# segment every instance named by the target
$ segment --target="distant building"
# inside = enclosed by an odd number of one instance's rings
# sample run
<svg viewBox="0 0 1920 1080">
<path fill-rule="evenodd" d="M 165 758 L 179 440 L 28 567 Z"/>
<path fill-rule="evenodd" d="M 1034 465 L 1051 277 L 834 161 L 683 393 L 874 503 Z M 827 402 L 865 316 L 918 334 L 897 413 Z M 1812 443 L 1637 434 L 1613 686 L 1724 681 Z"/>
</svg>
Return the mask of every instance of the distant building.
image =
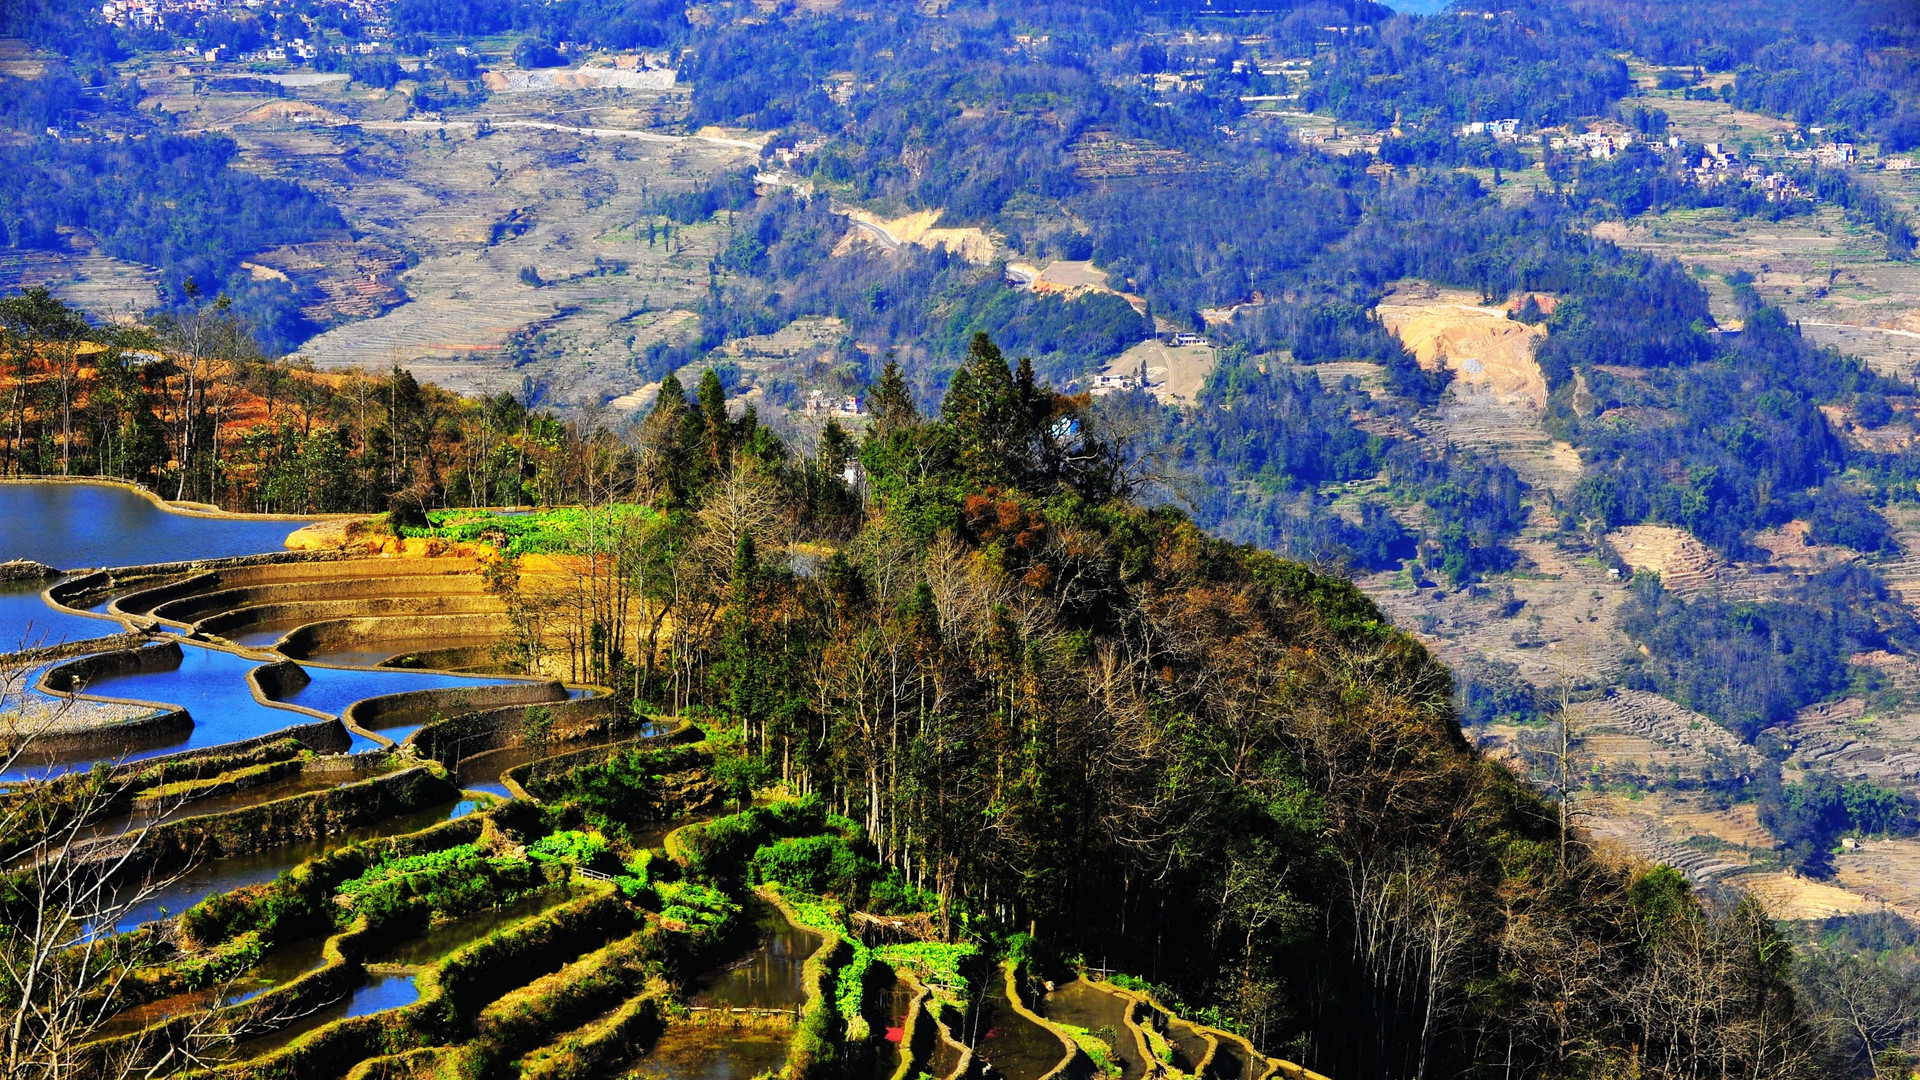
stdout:
<svg viewBox="0 0 1920 1080">
<path fill-rule="evenodd" d="M 809 414 L 857 417 L 862 415 L 862 400 L 858 395 L 840 396 L 832 396 L 817 390 L 810 392 L 805 404 L 805 411 Z"/>
</svg>

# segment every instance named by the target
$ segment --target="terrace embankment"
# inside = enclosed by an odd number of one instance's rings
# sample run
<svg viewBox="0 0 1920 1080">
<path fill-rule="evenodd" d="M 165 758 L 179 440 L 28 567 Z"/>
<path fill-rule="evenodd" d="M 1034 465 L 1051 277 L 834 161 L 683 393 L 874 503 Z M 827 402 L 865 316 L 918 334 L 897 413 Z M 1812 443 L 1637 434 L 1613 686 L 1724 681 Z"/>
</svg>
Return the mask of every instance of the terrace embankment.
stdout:
<svg viewBox="0 0 1920 1080">
<path fill-rule="evenodd" d="M 424 640 L 443 632 L 462 638 L 501 633 L 504 604 L 487 592 L 478 561 L 470 558 L 396 559 L 385 558 L 274 563 L 233 567 L 194 575 L 122 596 L 107 607 L 118 616 L 145 616 L 209 636 L 235 638 L 265 630 L 269 639 L 242 643 L 262 646 L 309 623 L 338 624 L 290 642 L 306 657 L 323 646 L 347 647 L 366 640 Z M 420 618 L 433 618 L 434 625 L 420 625 Z"/>
<path fill-rule="evenodd" d="M 567 743 L 611 735 L 644 722 L 617 711 L 611 698 L 597 697 L 560 701 L 492 702 L 484 704 L 470 697 L 464 707 L 442 710 L 404 740 L 403 746 L 414 753 L 452 768 L 460 760 L 487 752 L 535 744 Z M 545 712 L 528 715 L 535 708 L 544 708 Z M 442 696 L 451 705 L 451 697 Z"/>
<path fill-rule="evenodd" d="M 444 718 L 494 710 L 545 705 L 550 708 L 569 701 L 568 691 L 560 682 L 527 680 L 503 684 L 431 688 L 377 696 L 356 701 L 346 709 L 341 718 L 350 726 L 364 730 L 388 729 L 410 725 L 424 725 Z"/>
<path fill-rule="evenodd" d="M 305 841 L 316 841 L 358 827 L 450 802 L 459 794 L 438 766 L 414 767 L 333 788 L 297 795 L 219 814 L 183 818 L 151 827 L 137 843 L 131 835 L 104 838 L 83 850 L 86 857 L 101 858 L 135 854 L 142 870 L 165 871 L 199 858 L 229 858 Z"/>
</svg>

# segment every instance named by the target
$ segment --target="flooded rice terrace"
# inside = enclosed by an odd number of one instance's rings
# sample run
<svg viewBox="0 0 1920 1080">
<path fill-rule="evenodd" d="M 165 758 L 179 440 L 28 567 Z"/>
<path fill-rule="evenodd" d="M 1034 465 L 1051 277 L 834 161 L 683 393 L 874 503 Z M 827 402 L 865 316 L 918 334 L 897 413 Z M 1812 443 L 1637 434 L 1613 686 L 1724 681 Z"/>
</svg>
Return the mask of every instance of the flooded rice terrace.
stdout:
<svg viewBox="0 0 1920 1080">
<path fill-rule="evenodd" d="M 118 485 L 82 483 L 0 483 L 0 561 L 29 560 L 64 570 L 156 564 L 249 555 L 281 550 L 289 533 L 304 523 L 298 519 L 222 516 L 184 513 L 163 509 L 138 492 Z"/>
<path fill-rule="evenodd" d="M 793 926 L 775 907 L 756 897 L 747 898 L 741 917 L 751 927 L 753 945 L 743 957 L 696 977 L 688 1000 L 693 1006 L 705 1008 L 796 1009 L 807 1000 L 803 972 L 806 961 L 823 942 L 818 934 Z"/>
</svg>

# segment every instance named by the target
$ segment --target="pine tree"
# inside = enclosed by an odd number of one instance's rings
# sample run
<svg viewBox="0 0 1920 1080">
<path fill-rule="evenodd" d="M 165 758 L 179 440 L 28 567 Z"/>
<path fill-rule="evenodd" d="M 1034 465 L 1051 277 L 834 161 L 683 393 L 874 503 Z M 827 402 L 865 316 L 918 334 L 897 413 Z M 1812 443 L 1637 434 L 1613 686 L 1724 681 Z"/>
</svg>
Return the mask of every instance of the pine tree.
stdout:
<svg viewBox="0 0 1920 1080">
<path fill-rule="evenodd" d="M 886 364 L 879 379 L 872 388 L 868 396 L 869 419 L 868 438 L 884 442 L 896 432 L 915 425 L 919 419 L 912 393 L 895 359 L 889 354 Z"/>
<path fill-rule="evenodd" d="M 1001 350 L 983 333 L 976 333 L 969 347 L 969 360 L 954 376 L 942 405 L 942 419 L 953 432 L 960 465 L 969 478 L 980 484 L 1003 484 L 1009 481 L 1016 463 L 1008 456 L 1019 452 L 1023 426 L 1020 398 Z"/>
<path fill-rule="evenodd" d="M 716 476 L 727 470 L 733 443 L 733 431 L 727 414 L 725 390 L 716 371 L 709 367 L 702 375 L 697 392 L 701 424 L 700 446 L 710 475 Z"/>
</svg>

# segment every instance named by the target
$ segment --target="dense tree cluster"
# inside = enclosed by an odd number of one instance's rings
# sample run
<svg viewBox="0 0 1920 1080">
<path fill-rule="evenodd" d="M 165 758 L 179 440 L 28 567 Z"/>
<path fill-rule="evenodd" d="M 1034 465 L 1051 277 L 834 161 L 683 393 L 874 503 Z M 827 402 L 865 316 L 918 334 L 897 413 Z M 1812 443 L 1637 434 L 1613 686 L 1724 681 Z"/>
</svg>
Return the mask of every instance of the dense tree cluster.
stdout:
<svg viewBox="0 0 1920 1080">
<path fill-rule="evenodd" d="M 858 444 L 830 427 L 815 461 L 784 453 L 749 413 L 730 414 L 717 376 L 692 395 L 666 390 L 640 434 L 633 497 L 654 501 L 659 517 L 616 556 L 648 611 L 671 629 L 616 660 L 636 694 L 711 713 L 765 771 L 861 823 L 879 862 L 929 898 L 946 924 L 978 933 L 1033 929 L 1052 949 L 1104 957 L 1197 1006 L 1216 1006 L 1260 1041 L 1334 1075 L 1413 1076 L 1503 1068 L 1565 1075 L 1638 1061 L 1644 1075 L 1689 1076 L 1705 1063 L 1788 1076 L 1804 1065 L 1808 1043 L 1779 941 L 1756 907 L 1704 910 L 1675 873 L 1611 867 L 1562 834 L 1551 809 L 1459 739 L 1446 674 L 1348 584 L 1207 537 L 1177 512 L 1129 504 L 1128 454 L 1105 435 L 1114 414 L 1049 390 L 979 337 L 931 417 L 891 364 L 870 392 L 874 421 Z M 1213 387 L 1237 402 L 1313 398 L 1296 380 L 1262 391 L 1245 371 Z M 833 555 L 807 564 L 774 557 L 795 539 L 831 535 Z M 863 467 L 857 493 L 833 469 L 851 454 Z M 1345 468 L 1337 455 L 1299 468 Z"/>
<path fill-rule="evenodd" d="M 246 511 L 293 513 L 386 509 L 395 495 L 407 491 L 417 505 L 516 505 L 561 501 L 577 495 L 577 482 L 565 468 L 568 432 L 551 418 L 533 413 L 509 393 L 471 401 L 419 383 L 408 372 L 331 377 L 263 356 L 230 306 L 218 301 L 198 305 L 150 330 L 96 329 L 38 288 L 0 301 L 0 473 L 109 476 L 141 482 L 172 495 Z"/>
<path fill-rule="evenodd" d="M 1920 644 L 1920 627 L 1871 571 L 1859 566 L 1830 570 L 1803 583 L 1791 601 L 1734 601 L 1713 594 L 1686 601 L 1664 590 L 1656 575 L 1637 575 L 1620 626 L 1634 640 L 1645 644 L 1652 655 L 1634 660 L 1631 680 L 1700 712 L 1752 741 L 1765 728 L 1791 723 L 1798 708 L 1832 697 L 1853 686 L 1858 676 L 1848 661 L 1858 652 L 1896 647 L 1907 651 Z"/>
<path fill-rule="evenodd" d="M 248 254 L 286 244 L 344 235 L 347 226 L 336 208 L 321 197 L 292 182 L 259 177 L 232 167 L 237 146 L 225 137 L 156 135 L 119 142 L 65 142 L 42 137 L 0 147 L 0 167 L 19 180 L 0 193 L 0 226 L 8 245 L 17 248 L 58 248 L 65 243 L 59 229 L 85 229 L 107 254 L 158 268 L 170 309 L 190 301 L 188 281 L 208 293 L 225 291 L 265 346 L 278 353 L 296 346 L 316 329 L 299 311 L 311 298 L 284 281 L 257 281 L 239 264 Z"/>
</svg>

